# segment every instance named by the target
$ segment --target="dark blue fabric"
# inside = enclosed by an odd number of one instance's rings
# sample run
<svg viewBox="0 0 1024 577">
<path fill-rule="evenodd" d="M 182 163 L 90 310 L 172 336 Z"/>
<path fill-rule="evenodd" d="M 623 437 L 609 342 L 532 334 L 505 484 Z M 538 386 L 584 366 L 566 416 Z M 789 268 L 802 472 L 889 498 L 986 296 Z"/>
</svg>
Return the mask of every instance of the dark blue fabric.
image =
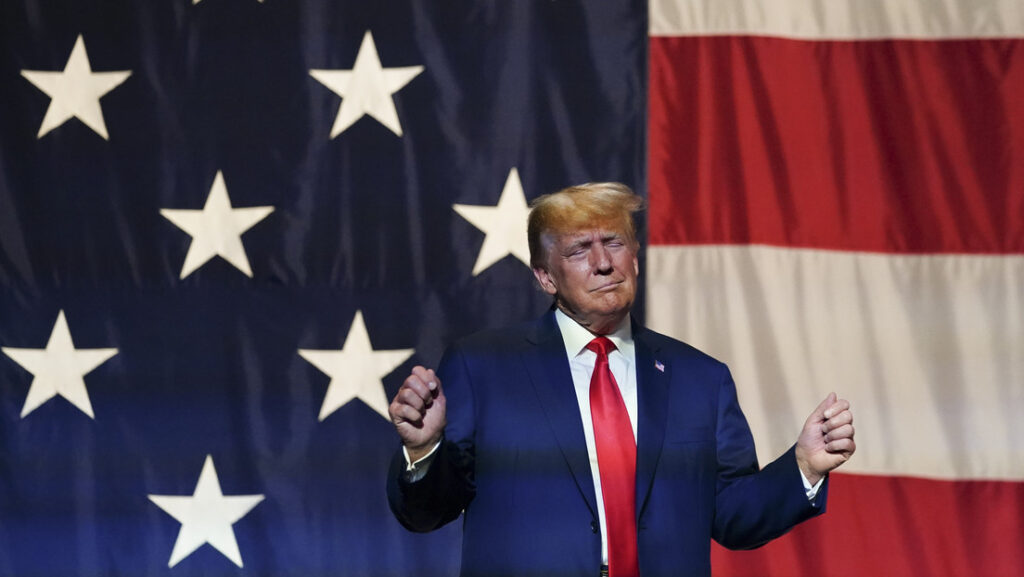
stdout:
<svg viewBox="0 0 1024 577">
<path fill-rule="evenodd" d="M 33 375 L 6 355 L 0 355 L 0 575 L 86 577 L 182 575 L 349 576 L 456 575 L 459 567 L 460 528 L 456 524 L 430 535 L 409 534 L 391 516 L 381 487 L 397 439 L 389 422 L 358 400 L 317 421 L 330 378 L 299 356 L 298 349 L 341 349 L 356 312 L 361 310 L 374 350 L 413 349 L 416 353 L 379 384 L 390 398 L 414 363 L 436 364 L 446 344 L 475 330 L 533 318 L 550 304 L 525 265 L 510 255 L 474 277 L 471 273 L 485 235 L 453 210 L 453 204 L 495 205 L 511 169 L 519 172 L 528 199 L 582 181 L 617 180 L 644 192 L 646 3 L 639 0 L 515 1 L 168 0 L 0 0 L 0 347 L 44 348 L 59 312 L 64 310 L 76 348 L 117 348 L 117 354 L 85 376 L 95 420 L 59 396 L 20 418 Z M 233 526 L 245 566 L 238 568 L 209 544 L 167 568 L 180 524 L 146 498 L 149 494 L 192 495 L 206 455 L 212 456 L 225 495 L 262 494 L 266 499 Z M 333 139 L 328 136 L 342 99 L 310 76 L 310 69 L 350 69 L 367 30 L 372 32 L 383 67 L 424 66 L 424 71 L 393 96 L 404 134 L 401 138 L 368 116 Z M 241 236 L 254 277 L 250 278 L 219 256 L 179 280 L 191 238 L 159 213 L 162 208 L 201 209 L 219 170 L 235 207 L 274 206 L 274 212 Z M 93 72 L 131 70 L 131 77 L 100 99 L 109 141 L 74 118 L 37 139 L 50 99 L 23 76 L 21 70 L 62 71 L 78 35 L 82 35 Z"/>
</svg>

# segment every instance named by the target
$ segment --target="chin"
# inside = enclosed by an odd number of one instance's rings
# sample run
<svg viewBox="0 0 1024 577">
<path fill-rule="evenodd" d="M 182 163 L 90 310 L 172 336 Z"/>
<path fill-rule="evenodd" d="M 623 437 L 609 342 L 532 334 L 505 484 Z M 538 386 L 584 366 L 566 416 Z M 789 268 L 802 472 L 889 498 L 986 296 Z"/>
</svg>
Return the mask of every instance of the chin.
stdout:
<svg viewBox="0 0 1024 577">
<path fill-rule="evenodd" d="M 615 302 L 609 303 L 604 303 L 592 309 L 595 313 L 604 317 L 612 317 L 627 314 L 632 303 L 624 299 L 616 299 Z"/>
<path fill-rule="evenodd" d="M 620 289 L 621 290 L 610 291 L 604 294 L 598 300 L 598 307 L 612 311 L 626 309 L 630 307 L 633 301 L 633 294 Z"/>
</svg>

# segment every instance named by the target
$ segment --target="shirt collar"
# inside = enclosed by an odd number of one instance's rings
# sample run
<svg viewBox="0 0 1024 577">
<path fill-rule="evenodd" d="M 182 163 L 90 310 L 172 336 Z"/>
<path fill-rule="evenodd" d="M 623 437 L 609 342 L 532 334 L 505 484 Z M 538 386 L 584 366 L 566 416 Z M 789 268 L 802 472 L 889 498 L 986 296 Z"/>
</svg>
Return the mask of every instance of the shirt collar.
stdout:
<svg viewBox="0 0 1024 577">
<path fill-rule="evenodd" d="M 592 333 L 572 319 L 559 309 L 556 308 L 555 313 L 556 321 L 562 336 L 568 358 L 573 359 L 584 351 L 587 344 L 596 337 Z M 632 337 L 632 329 L 629 315 L 627 315 L 613 333 L 604 336 L 610 339 L 619 351 L 628 358 L 632 357 L 634 343 Z"/>
</svg>

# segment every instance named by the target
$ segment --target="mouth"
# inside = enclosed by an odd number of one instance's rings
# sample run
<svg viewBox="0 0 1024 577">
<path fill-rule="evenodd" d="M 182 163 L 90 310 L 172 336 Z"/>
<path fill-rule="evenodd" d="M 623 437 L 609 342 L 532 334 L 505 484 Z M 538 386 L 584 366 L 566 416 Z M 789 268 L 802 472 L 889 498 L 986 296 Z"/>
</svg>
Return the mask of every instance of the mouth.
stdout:
<svg viewBox="0 0 1024 577">
<path fill-rule="evenodd" d="M 622 282 L 621 280 L 619 281 L 610 281 L 603 284 L 591 290 L 591 292 L 595 292 L 599 293 L 604 292 L 610 292 L 616 290 Z"/>
</svg>

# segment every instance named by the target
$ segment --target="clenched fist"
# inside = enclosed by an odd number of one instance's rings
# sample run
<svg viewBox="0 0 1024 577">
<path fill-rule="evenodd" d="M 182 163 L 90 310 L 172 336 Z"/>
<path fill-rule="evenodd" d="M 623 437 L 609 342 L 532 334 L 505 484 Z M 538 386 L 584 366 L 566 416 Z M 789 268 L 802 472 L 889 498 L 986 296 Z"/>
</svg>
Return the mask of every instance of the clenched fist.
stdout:
<svg viewBox="0 0 1024 577">
<path fill-rule="evenodd" d="M 432 369 L 416 366 L 404 382 L 389 406 L 390 417 L 409 455 L 410 459 L 414 462 L 429 453 L 440 440 L 446 423 L 446 400 L 439 380 Z"/>
<path fill-rule="evenodd" d="M 849 402 L 844 399 L 837 399 L 836 394 L 832 392 L 812 413 L 806 421 L 796 444 L 796 456 L 799 467 L 812 486 L 829 472 L 847 461 L 855 450 L 853 418 Z"/>
</svg>

